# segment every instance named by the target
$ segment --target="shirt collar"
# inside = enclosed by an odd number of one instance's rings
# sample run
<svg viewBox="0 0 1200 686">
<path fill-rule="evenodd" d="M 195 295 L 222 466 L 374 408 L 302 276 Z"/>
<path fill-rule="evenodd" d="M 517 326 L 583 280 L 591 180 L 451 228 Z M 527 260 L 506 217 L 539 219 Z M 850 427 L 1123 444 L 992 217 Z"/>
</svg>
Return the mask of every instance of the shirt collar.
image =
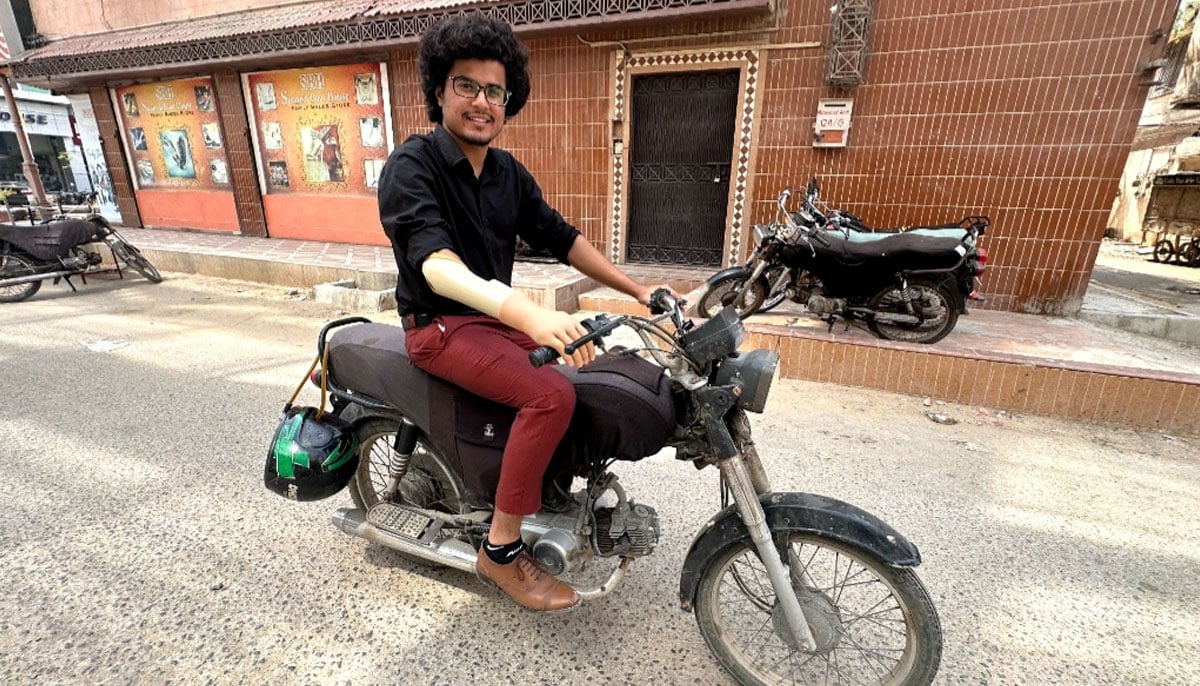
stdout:
<svg viewBox="0 0 1200 686">
<path fill-rule="evenodd" d="M 442 125 L 438 124 L 432 132 L 438 149 L 450 167 L 454 168 L 462 164 L 470 164 L 465 154 L 451 135 Z M 497 157 L 491 147 L 489 146 L 485 159 L 483 168 L 485 176 L 496 171 L 495 165 L 499 163 Z"/>
</svg>

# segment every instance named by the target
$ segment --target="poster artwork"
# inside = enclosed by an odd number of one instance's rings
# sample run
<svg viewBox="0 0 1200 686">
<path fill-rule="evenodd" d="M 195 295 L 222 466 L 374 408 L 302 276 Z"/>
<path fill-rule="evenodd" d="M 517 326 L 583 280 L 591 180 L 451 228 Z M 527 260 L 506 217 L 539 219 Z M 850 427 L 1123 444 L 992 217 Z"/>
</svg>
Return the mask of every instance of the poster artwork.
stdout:
<svg viewBox="0 0 1200 686">
<path fill-rule="evenodd" d="M 205 148 L 210 149 L 218 149 L 222 147 L 220 128 L 219 124 L 215 122 L 202 124 L 202 135 Z"/>
<path fill-rule="evenodd" d="M 225 160 L 219 159 L 210 161 L 210 175 L 214 184 L 225 185 L 229 185 L 229 178 L 227 166 Z"/>
<path fill-rule="evenodd" d="M 337 124 L 327 124 L 301 130 L 304 148 L 305 175 L 308 182 L 340 182 L 345 180 L 345 171 L 341 151 Z"/>
<path fill-rule="evenodd" d="M 376 160 L 372 159 L 364 162 L 365 181 L 368 188 L 377 188 L 379 179 L 385 160 Z"/>
<path fill-rule="evenodd" d="M 379 64 L 362 63 L 323 67 L 319 66 L 252 73 L 245 76 L 244 86 L 253 114 L 256 150 L 263 188 L 268 193 L 343 195 L 374 195 L 378 180 L 378 170 L 390 144 L 383 73 Z"/>
<path fill-rule="evenodd" d="M 266 111 L 275 110 L 277 106 L 275 92 L 274 83 L 270 82 L 265 82 L 256 84 L 256 92 L 259 111 Z"/>
<path fill-rule="evenodd" d="M 191 146 L 188 141 L 187 130 L 183 129 L 160 131 L 159 135 L 162 148 L 162 154 L 167 176 L 172 178 L 195 179 L 196 175 Z"/>
<path fill-rule="evenodd" d="M 211 78 L 198 77 L 145 83 L 115 89 L 114 100 L 126 137 L 126 149 L 139 190 L 154 189 L 173 190 L 228 189 L 230 175 L 224 153 L 224 141 L 216 109 L 215 94 Z"/>
<path fill-rule="evenodd" d="M 358 74 L 354 76 L 355 97 L 356 103 L 362 105 L 376 105 L 379 101 L 376 75 L 372 73 Z"/>
<path fill-rule="evenodd" d="M 214 111 L 212 93 L 210 86 L 195 86 L 194 91 L 196 100 L 197 110 L 202 113 Z"/>
<path fill-rule="evenodd" d="M 138 173 L 139 182 L 144 185 L 153 185 L 155 181 L 155 176 L 152 162 L 149 160 L 138 160 L 136 165 Z"/>
<path fill-rule="evenodd" d="M 270 182 L 272 186 L 285 188 L 290 186 L 287 165 L 285 161 L 272 161 L 268 163 Z"/>
<path fill-rule="evenodd" d="M 360 118 L 360 134 L 363 147 L 370 148 L 374 148 L 383 147 L 383 135 L 381 118 L 377 117 L 369 117 L 365 118 Z"/>
<path fill-rule="evenodd" d="M 123 106 L 125 113 L 128 117 L 139 117 L 139 109 L 135 93 L 125 93 L 122 97 Z"/>
<path fill-rule="evenodd" d="M 272 150 L 279 150 L 283 148 L 283 139 L 281 129 L 279 122 L 265 122 L 263 125 L 263 144 L 265 149 Z"/>
</svg>

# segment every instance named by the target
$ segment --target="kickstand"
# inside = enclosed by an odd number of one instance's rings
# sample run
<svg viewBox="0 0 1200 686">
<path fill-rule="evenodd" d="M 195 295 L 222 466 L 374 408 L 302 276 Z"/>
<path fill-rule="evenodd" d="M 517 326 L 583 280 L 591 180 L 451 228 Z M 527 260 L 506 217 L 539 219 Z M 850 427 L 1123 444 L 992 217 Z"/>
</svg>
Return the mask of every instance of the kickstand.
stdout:
<svg viewBox="0 0 1200 686">
<path fill-rule="evenodd" d="M 827 333 L 832 333 L 834 326 L 836 322 L 836 318 L 832 314 L 824 320 L 828 325 Z"/>
</svg>

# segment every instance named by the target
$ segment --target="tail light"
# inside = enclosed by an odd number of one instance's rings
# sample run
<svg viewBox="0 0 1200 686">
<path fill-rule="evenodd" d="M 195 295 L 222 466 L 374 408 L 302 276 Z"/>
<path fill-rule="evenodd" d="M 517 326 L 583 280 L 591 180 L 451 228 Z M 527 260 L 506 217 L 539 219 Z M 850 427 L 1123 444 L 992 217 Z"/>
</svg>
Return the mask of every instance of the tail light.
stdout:
<svg viewBox="0 0 1200 686">
<path fill-rule="evenodd" d="M 313 369 L 313 370 L 309 378 L 310 382 L 315 386 L 320 387 L 322 382 L 322 378 L 323 370 L 318 366 Z"/>
<path fill-rule="evenodd" d="M 988 260 L 988 254 L 987 250 L 983 248 L 979 248 L 977 251 L 979 256 L 976 259 L 982 264 L 986 264 Z"/>
</svg>

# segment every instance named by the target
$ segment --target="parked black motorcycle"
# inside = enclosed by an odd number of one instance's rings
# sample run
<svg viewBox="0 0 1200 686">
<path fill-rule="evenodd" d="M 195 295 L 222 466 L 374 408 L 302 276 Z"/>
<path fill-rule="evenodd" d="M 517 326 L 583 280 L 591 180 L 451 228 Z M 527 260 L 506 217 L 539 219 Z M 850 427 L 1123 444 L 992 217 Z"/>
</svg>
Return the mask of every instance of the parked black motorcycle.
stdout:
<svg viewBox="0 0 1200 686">
<path fill-rule="evenodd" d="M 663 289 L 651 298 L 653 318 L 601 315 L 583 322 L 590 334 L 566 347 L 569 353 L 590 340 L 599 344 L 618 326 L 630 327 L 642 341 L 639 350 L 613 350 L 581 368 L 556 367 L 572 380 L 578 396 L 574 418 L 546 474 L 542 510 L 523 519 L 522 535 L 538 562 L 555 576 L 572 574 L 603 558 L 617 564 L 599 586 L 576 589 L 585 603 L 611 594 L 635 560 L 654 553 L 662 528 L 655 508 L 632 499 L 609 469 L 616 461 L 637 461 L 670 445 L 679 463 L 720 469 L 721 508 L 698 532 L 684 561 L 678 592 L 682 609 L 695 612 L 700 631 L 722 666 L 741 684 L 812 683 L 929 684 L 939 665 L 943 637 L 934 604 L 912 568 L 921 562 L 917 547 L 880 519 L 852 505 L 819 495 L 773 490 L 756 450 L 746 412 L 764 412 L 779 357 L 768 349 L 737 353 L 745 328 L 731 307 L 697 326 L 684 318 L 677 302 Z M 355 467 L 341 454 L 328 456 L 331 473 L 344 469 L 354 507 L 337 510 L 331 518 L 339 530 L 419 559 L 472 573 L 479 544 L 487 534 L 502 452 L 515 413 L 426 374 L 408 362 L 403 330 L 357 317 L 330 322 L 319 334 L 318 355 L 326 360 L 311 381 L 332 393 L 332 410 L 353 433 Z M 305 435 L 282 422 L 267 459 L 266 484 L 279 494 L 302 499 L 281 475 L 294 473 L 293 456 L 304 451 L 281 448 L 280 435 Z M 534 365 L 554 359 L 558 354 L 546 347 L 530 354 Z M 321 474 L 320 498 L 340 489 Z M 570 490 L 576 476 L 587 481 L 581 489 Z M 330 435 L 315 426 L 311 435 Z"/>
<path fill-rule="evenodd" d="M 988 224 L 987 217 L 966 217 L 959 226 L 893 233 L 851 240 L 838 231 L 850 231 L 846 219 L 834 224 L 813 205 L 818 189 L 813 181 L 799 210 L 788 212 L 789 188 L 779 196 L 779 222 L 755 227 L 756 248 L 746 265 L 723 270 L 711 276 L 697 306 L 698 315 L 711 316 L 730 305 L 744 318 L 786 298 L 802 304 L 833 327 L 837 318 L 863 322 L 879 338 L 931 344 L 945 337 L 955 326 L 982 268 L 975 245 L 980 233 Z"/>
<path fill-rule="evenodd" d="M 88 275 L 115 270 L 123 279 L 122 263 L 154 283 L 162 282 L 162 278 L 157 270 L 138 249 L 126 239 L 101 215 L 94 214 L 82 219 L 59 219 L 39 224 L 23 225 L 0 224 L 0 302 L 18 302 L 32 297 L 46 280 L 64 281 L 75 291 L 71 278 L 78 276 L 84 284 Z M 103 267 L 103 256 L 96 249 L 103 242 L 112 253 L 113 267 Z"/>
</svg>

